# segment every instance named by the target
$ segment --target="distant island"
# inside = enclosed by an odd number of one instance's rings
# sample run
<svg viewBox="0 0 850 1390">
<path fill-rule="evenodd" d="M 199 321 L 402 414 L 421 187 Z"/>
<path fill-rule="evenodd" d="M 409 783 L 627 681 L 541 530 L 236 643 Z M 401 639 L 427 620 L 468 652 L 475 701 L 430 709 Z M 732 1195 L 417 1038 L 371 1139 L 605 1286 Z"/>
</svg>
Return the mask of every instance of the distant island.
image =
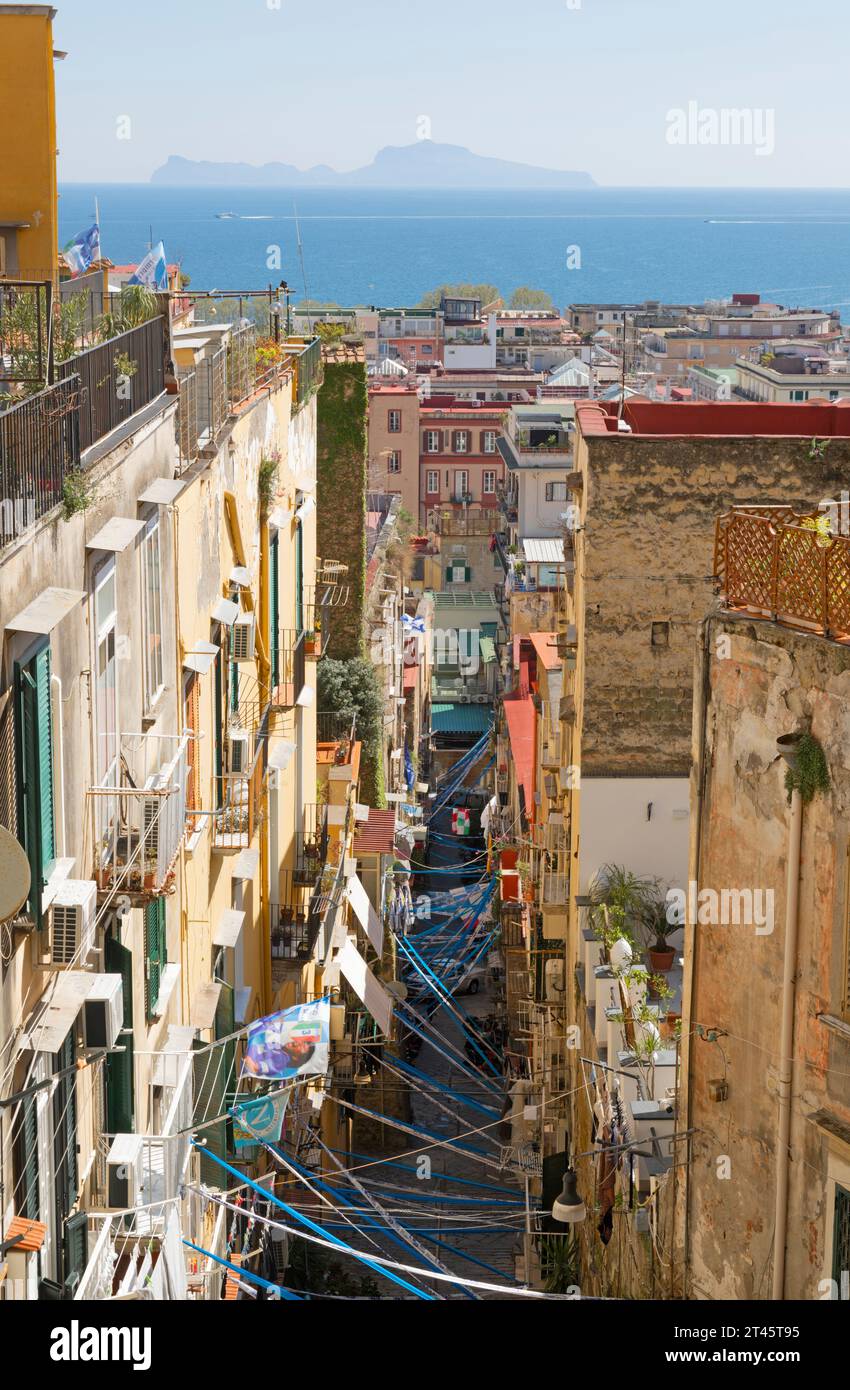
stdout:
<svg viewBox="0 0 850 1390">
<path fill-rule="evenodd" d="M 375 188 L 494 190 L 551 189 L 556 190 L 592 188 L 598 186 L 587 172 L 553 170 L 477 155 L 463 147 L 424 140 L 406 146 L 382 148 L 369 165 L 343 174 L 323 164 L 303 171 L 288 163 L 274 162 L 258 166 L 245 163 L 222 163 L 189 160 L 173 154 L 151 177 L 151 184 L 176 187 Z"/>
</svg>

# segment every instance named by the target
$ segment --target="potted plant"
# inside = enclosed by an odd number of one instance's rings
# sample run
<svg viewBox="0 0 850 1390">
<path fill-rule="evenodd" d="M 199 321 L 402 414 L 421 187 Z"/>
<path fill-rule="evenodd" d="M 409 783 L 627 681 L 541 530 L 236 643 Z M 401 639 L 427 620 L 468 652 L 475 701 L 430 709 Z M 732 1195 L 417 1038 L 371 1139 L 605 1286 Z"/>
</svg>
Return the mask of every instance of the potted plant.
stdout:
<svg viewBox="0 0 850 1390">
<path fill-rule="evenodd" d="M 669 938 L 679 927 L 678 923 L 671 923 L 668 918 L 666 903 L 660 899 L 646 905 L 643 916 L 643 925 L 648 941 L 652 942 L 647 951 L 650 969 L 653 975 L 667 973 L 672 969 L 676 951 L 669 944 Z"/>
</svg>

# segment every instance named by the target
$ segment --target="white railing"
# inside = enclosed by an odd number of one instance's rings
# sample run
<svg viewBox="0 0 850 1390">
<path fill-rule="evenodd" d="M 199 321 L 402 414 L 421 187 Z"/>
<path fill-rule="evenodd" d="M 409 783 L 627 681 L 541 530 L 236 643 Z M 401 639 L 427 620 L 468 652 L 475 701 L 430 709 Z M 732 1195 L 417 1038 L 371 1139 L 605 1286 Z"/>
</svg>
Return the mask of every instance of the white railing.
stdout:
<svg viewBox="0 0 850 1390">
<path fill-rule="evenodd" d="M 173 871 L 185 829 L 188 762 L 188 746 L 191 734 L 179 736 L 123 734 L 117 773 L 106 783 L 90 789 L 94 852 L 94 875 L 101 890 L 116 889 L 132 892 L 162 893 Z"/>
</svg>

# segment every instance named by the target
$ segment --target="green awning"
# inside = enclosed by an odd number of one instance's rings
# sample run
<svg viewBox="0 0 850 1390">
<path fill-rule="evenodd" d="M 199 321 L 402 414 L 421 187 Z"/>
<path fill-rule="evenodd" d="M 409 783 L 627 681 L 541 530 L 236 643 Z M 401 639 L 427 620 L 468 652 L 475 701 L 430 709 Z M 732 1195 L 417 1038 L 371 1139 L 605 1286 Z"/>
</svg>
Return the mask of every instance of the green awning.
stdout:
<svg viewBox="0 0 850 1390">
<path fill-rule="evenodd" d="M 492 724 L 492 708 L 488 705 L 471 705 L 453 703 L 433 704 L 431 708 L 431 734 L 482 734 L 487 732 Z"/>
</svg>

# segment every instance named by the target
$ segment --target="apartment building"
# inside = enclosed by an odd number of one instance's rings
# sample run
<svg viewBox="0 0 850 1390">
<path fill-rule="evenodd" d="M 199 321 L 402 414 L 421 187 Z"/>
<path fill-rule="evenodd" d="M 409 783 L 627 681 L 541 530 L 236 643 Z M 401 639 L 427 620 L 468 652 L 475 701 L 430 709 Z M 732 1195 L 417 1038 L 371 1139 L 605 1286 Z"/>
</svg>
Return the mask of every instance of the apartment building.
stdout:
<svg viewBox="0 0 850 1390">
<path fill-rule="evenodd" d="M 754 504 L 722 515 L 717 524 L 715 568 L 721 598 L 699 629 L 696 647 L 691 837 L 681 1080 L 681 1127 L 694 1131 L 680 1229 L 686 1298 L 816 1300 L 845 1298 L 850 1249 L 850 1112 L 846 1079 L 850 1066 L 850 938 L 846 756 L 841 731 L 846 726 L 850 628 L 844 578 L 850 558 L 845 533 L 825 545 L 811 527 L 820 514 Z"/>
<path fill-rule="evenodd" d="M 503 410 L 497 403 L 463 403 L 450 396 L 432 396 L 421 402 L 419 419 L 420 437 L 420 517 L 427 517 L 428 511 L 444 505 L 460 508 L 476 502 L 484 508 L 496 508 L 498 489 L 504 478 L 504 464 L 498 449 Z"/>
<path fill-rule="evenodd" d="M 497 313 L 497 366 L 520 367 L 534 371 L 551 371 L 563 365 L 574 353 L 581 340 L 579 335 L 572 331 L 557 311 L 528 311 L 502 310 Z"/>
<path fill-rule="evenodd" d="M 420 395 L 416 384 L 375 382 L 372 378 L 369 388 L 368 451 L 369 451 L 369 487 L 376 491 L 400 496 L 403 508 L 418 521 L 420 510 Z"/>
<path fill-rule="evenodd" d="M 497 361 L 497 322 L 496 313 L 484 313 L 480 299 L 443 296 L 440 307 L 443 317 L 444 332 L 443 353 L 444 364 L 449 370 L 466 368 L 495 369 Z"/>
<path fill-rule="evenodd" d="M 739 359 L 736 366 L 735 398 L 785 404 L 795 404 L 813 401 L 833 402 L 850 396 L 850 373 L 846 361 L 841 363 L 817 348 L 777 344 L 772 352 L 761 356 L 759 361 Z"/>
<path fill-rule="evenodd" d="M 65 56 L 54 47 L 53 26 L 56 10 L 50 5 L 3 5 L 0 51 L 0 89 L 3 93 L 4 123 L 3 203 L 0 212 L 0 276 L 20 281 L 56 282 L 58 270 L 58 198 L 56 164 L 57 139 L 54 64 Z"/>
</svg>

